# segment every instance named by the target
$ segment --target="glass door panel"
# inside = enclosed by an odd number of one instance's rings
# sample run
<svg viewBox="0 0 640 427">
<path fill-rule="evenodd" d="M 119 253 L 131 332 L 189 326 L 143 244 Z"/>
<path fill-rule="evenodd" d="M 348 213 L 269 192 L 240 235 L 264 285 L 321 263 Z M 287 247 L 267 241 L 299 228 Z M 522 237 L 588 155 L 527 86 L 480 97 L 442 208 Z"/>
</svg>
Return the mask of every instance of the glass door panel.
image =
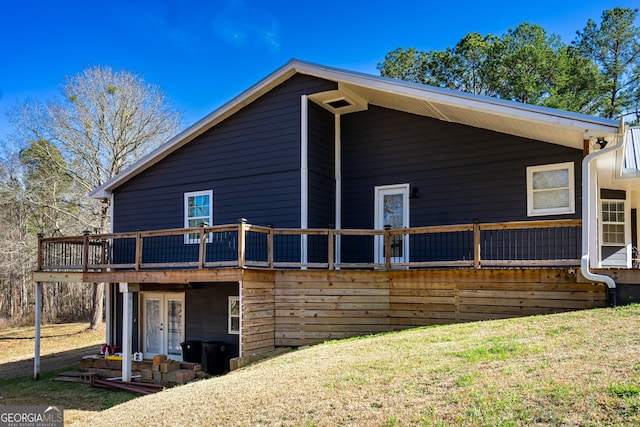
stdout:
<svg viewBox="0 0 640 427">
<path fill-rule="evenodd" d="M 159 354 L 165 354 L 174 360 L 182 360 L 182 351 L 181 344 L 184 340 L 184 293 L 143 293 L 141 308 L 143 312 L 142 319 L 142 346 L 145 360 Z"/>
<path fill-rule="evenodd" d="M 404 202 L 402 194 L 387 194 L 383 196 L 383 226 L 390 225 L 391 229 L 399 229 L 404 228 Z M 400 235 L 393 235 L 391 238 L 391 255 L 392 259 L 403 259 L 403 244 L 404 236 Z M 383 248 L 383 257 L 385 256 L 384 247 Z"/>
<path fill-rule="evenodd" d="M 384 229 L 387 225 L 392 229 L 401 229 L 409 227 L 409 184 L 400 184 L 402 185 L 383 186 L 375 187 L 375 229 Z M 405 235 L 391 235 L 391 263 L 400 263 L 408 261 L 408 237 Z M 384 236 L 379 236 L 375 241 L 375 263 L 385 263 L 385 253 Z"/>
<path fill-rule="evenodd" d="M 181 342 L 183 342 L 183 303 L 182 299 L 175 299 L 171 298 L 167 300 L 167 310 L 168 308 L 167 316 L 168 324 L 167 333 L 167 354 L 172 358 L 181 357 L 182 353 L 181 348 Z"/>
<path fill-rule="evenodd" d="M 158 296 L 145 296 L 144 299 L 144 349 L 145 356 L 148 352 L 150 355 L 162 353 L 162 319 L 161 312 L 162 298 Z"/>
</svg>

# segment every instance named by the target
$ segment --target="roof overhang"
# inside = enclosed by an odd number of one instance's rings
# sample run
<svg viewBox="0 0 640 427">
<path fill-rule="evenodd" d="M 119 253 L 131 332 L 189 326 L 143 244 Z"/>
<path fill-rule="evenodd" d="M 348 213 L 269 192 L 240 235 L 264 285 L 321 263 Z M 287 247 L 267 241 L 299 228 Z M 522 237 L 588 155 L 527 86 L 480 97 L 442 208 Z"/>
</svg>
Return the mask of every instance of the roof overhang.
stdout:
<svg viewBox="0 0 640 427">
<path fill-rule="evenodd" d="M 108 198 L 113 190 L 131 178 L 158 162 L 227 118 L 297 73 L 313 76 L 338 83 L 338 90 L 309 95 L 310 99 L 336 114 L 347 114 L 366 109 L 368 105 L 374 105 L 454 123 L 492 130 L 498 132 L 579 149 L 583 148 L 584 141 L 600 138 L 610 139 L 615 137 L 619 131 L 619 123 L 613 120 L 471 94 L 323 66 L 297 60 L 292 60 L 261 81 L 150 153 L 128 168 L 90 193 L 92 198 Z"/>
</svg>

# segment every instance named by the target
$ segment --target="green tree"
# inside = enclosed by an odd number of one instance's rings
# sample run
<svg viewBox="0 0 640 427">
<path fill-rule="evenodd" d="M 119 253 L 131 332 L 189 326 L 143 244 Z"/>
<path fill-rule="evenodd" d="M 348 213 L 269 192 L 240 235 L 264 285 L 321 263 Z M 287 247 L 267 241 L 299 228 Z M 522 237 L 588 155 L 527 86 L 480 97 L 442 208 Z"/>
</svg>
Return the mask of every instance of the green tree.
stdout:
<svg viewBox="0 0 640 427">
<path fill-rule="evenodd" d="M 499 36 L 469 33 L 453 47 L 440 51 L 419 51 L 414 48 L 405 49 L 399 48 L 386 55 L 384 61 L 377 66 L 383 76 L 401 79 L 488 96 L 593 114 L 600 110 L 602 101 L 602 79 L 595 63 L 574 47 L 565 45 L 556 34 L 549 35 L 540 25 L 523 23 Z"/>
<path fill-rule="evenodd" d="M 582 31 L 578 31 L 574 44 L 581 54 L 593 60 L 600 70 L 603 77 L 603 90 L 606 100 L 602 108 L 602 116 L 609 118 L 619 118 L 635 112 L 638 101 L 638 82 L 640 78 L 640 28 L 635 23 L 639 9 L 623 8 L 618 7 L 613 9 L 603 11 L 599 26 L 590 18 Z"/>
<path fill-rule="evenodd" d="M 555 82 L 559 71 L 562 57 L 560 53 L 564 47 L 558 35 L 548 35 L 542 27 L 534 24 L 523 23 L 518 25 L 515 29 L 511 29 L 493 44 L 491 57 L 493 62 L 486 77 L 497 89 L 499 96 L 505 99 L 534 104 L 543 104 Z"/>
<path fill-rule="evenodd" d="M 413 48 L 405 49 L 399 47 L 394 50 L 386 54 L 384 62 L 377 64 L 382 76 L 397 79 L 419 83 L 428 84 L 428 77 L 426 74 L 426 64 L 427 58 L 425 53 Z"/>
<path fill-rule="evenodd" d="M 497 88 L 485 77 L 493 63 L 492 52 L 497 38 L 491 35 L 483 36 L 478 33 L 469 33 L 458 42 L 454 48 L 448 48 L 443 51 L 430 52 L 425 54 L 428 59 L 426 66 L 427 74 L 426 83 L 431 85 L 444 87 L 480 95 L 491 96 L 497 95 Z"/>
</svg>

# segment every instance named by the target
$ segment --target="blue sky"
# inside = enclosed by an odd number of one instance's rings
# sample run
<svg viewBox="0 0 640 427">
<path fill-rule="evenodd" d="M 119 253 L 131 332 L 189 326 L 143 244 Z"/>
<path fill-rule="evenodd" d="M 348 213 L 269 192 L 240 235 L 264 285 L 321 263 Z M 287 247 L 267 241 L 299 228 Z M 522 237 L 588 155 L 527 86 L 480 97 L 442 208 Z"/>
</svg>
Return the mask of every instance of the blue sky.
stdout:
<svg viewBox="0 0 640 427">
<path fill-rule="evenodd" d="M 469 32 L 501 34 L 522 22 L 536 23 L 569 43 L 590 18 L 599 23 L 602 11 L 618 6 L 638 7 L 638 1 L 583 0 L 491 1 L 402 1 L 283 1 L 226 0 L 206 1 L 174 0 L 46 0 L 6 0 L 0 6 L 0 143 L 7 142 L 11 129 L 6 116 L 8 108 L 28 99 L 48 100 L 57 93 L 66 76 L 76 74 L 88 66 L 101 65 L 130 71 L 140 75 L 148 82 L 159 85 L 183 115 L 186 125 L 192 124 L 294 58 L 355 71 L 378 74 L 376 67 L 388 52 L 398 47 L 434 50 L 452 46 Z"/>
</svg>

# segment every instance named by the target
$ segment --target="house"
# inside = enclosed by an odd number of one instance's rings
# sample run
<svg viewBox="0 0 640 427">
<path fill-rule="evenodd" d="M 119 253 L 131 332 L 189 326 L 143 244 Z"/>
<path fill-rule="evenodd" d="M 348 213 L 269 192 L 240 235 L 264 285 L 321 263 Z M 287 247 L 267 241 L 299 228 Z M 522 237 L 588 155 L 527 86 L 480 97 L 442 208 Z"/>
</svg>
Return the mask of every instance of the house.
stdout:
<svg viewBox="0 0 640 427">
<path fill-rule="evenodd" d="M 602 306 L 635 298 L 638 274 L 632 248 L 637 246 L 637 214 L 640 171 L 637 162 L 638 133 L 615 121 L 410 83 L 293 60 L 92 192 L 90 196 L 110 202 L 113 229 L 111 234 L 40 239 L 37 288 L 50 281 L 107 282 L 107 343 L 122 345 L 125 363 L 132 351 L 141 350 L 146 359 L 160 352 L 181 359 L 181 341 L 224 342 L 228 357 L 236 362 L 283 347 L 422 325 L 535 314 Z"/>
</svg>

